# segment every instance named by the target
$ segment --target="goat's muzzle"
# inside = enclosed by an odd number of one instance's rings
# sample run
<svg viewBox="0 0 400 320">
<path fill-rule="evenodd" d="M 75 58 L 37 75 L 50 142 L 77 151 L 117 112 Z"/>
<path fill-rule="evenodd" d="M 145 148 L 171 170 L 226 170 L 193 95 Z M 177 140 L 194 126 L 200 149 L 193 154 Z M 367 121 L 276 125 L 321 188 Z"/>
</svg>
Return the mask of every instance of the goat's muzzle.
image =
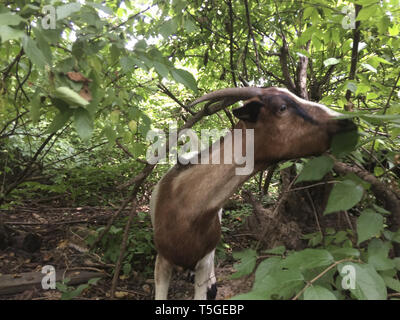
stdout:
<svg viewBox="0 0 400 320">
<path fill-rule="evenodd" d="M 357 130 L 357 127 L 352 120 L 346 119 L 339 119 L 341 120 L 337 120 L 337 129 L 336 133 L 341 133 L 355 131 Z"/>
</svg>

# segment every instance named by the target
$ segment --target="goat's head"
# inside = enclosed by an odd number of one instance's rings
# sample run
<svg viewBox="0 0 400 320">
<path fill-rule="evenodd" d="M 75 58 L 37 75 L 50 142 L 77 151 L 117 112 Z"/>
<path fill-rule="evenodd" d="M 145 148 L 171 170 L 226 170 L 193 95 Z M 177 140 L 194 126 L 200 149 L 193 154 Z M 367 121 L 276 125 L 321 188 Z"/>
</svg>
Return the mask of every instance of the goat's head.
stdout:
<svg viewBox="0 0 400 320">
<path fill-rule="evenodd" d="M 273 87 L 267 88 L 245 87 L 247 88 L 232 88 L 219 90 L 208 94 L 194 101 L 191 106 L 201 102 L 209 100 L 213 103 L 219 103 L 228 106 L 240 100 L 246 100 L 242 107 L 233 110 L 233 114 L 241 120 L 236 127 L 246 129 L 254 129 L 254 140 L 255 162 L 273 162 L 320 154 L 329 149 L 333 135 L 337 133 L 357 130 L 352 120 L 337 119 L 340 114 L 323 105 L 304 100 L 291 93 L 285 89 Z"/>
</svg>

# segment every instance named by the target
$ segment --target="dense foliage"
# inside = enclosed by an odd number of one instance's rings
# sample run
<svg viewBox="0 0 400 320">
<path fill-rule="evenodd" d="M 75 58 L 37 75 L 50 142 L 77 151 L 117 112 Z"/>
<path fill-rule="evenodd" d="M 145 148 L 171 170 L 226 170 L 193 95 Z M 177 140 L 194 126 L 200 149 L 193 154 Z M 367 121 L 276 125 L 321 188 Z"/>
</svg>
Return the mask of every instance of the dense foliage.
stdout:
<svg viewBox="0 0 400 320">
<path fill-rule="evenodd" d="M 69 205 L 120 204 L 136 185 L 129 182 L 145 168 L 146 151 L 149 145 L 146 135 L 150 128 L 168 130 L 169 124 L 175 121 L 181 127 L 201 106 L 191 112 L 184 106 L 202 94 L 220 88 L 251 85 L 285 87 L 306 99 L 323 103 L 353 119 L 359 125 L 359 137 L 342 137 L 333 143 L 331 155 L 282 164 L 279 169 L 295 164 L 297 183 L 311 181 L 315 184 L 330 173 L 334 175 L 333 186 L 325 209 L 319 215 L 350 215 L 357 221 L 354 229 L 340 230 L 327 226 L 305 236 L 308 248 L 297 252 L 281 246 L 261 252 L 252 248 L 234 255 L 240 261 L 235 278 L 255 272 L 253 291 L 238 298 L 271 299 L 392 299 L 400 294 L 400 258 L 394 249 L 400 242 L 400 209 L 393 209 L 400 201 L 400 11 L 398 0 L 365 0 L 347 1 L 329 0 L 289 1 L 246 0 L 98 1 L 15 0 L 1 2 L 0 8 L 0 204 L 2 209 L 9 209 L 29 199 L 62 194 L 62 203 Z M 138 260 L 147 265 L 153 253 L 149 223 L 143 230 L 144 213 L 139 212 L 124 266 L 125 274 L 138 267 Z M 228 109 L 197 122 L 193 129 L 230 127 L 234 120 Z M 112 237 L 103 239 L 103 245 L 109 247 L 105 257 L 115 263 L 123 227 L 119 225 L 110 230 Z M 159 164 L 143 186 L 140 194 L 147 202 L 151 187 L 169 166 Z M 342 280 L 355 270 L 355 288 L 343 287 Z M 353 271 L 341 272 L 345 266 L 351 266 Z M 250 180 L 253 190 L 256 181 Z M 336 167 L 338 161 L 345 165 Z"/>
</svg>

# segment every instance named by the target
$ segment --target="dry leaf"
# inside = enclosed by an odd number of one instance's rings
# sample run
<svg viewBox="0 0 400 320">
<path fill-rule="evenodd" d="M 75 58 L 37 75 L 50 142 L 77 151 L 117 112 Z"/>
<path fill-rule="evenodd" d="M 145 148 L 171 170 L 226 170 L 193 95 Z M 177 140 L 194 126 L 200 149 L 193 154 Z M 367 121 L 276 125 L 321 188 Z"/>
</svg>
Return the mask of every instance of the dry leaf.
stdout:
<svg viewBox="0 0 400 320">
<path fill-rule="evenodd" d="M 79 95 L 83 98 L 88 101 L 91 101 L 92 100 L 92 96 L 91 94 L 87 83 L 83 83 L 85 84 L 83 85 L 81 91 L 80 89 Z"/>
<path fill-rule="evenodd" d="M 92 80 L 85 77 L 80 73 L 78 72 L 67 72 L 67 75 L 70 80 L 77 82 L 91 82 Z"/>
<path fill-rule="evenodd" d="M 64 240 L 60 241 L 58 245 L 57 244 L 57 249 L 64 249 L 68 247 L 68 240 Z"/>
<path fill-rule="evenodd" d="M 125 280 L 129 278 L 130 277 L 126 275 L 122 275 L 118 277 L 121 279 L 119 280 Z"/>
<path fill-rule="evenodd" d="M 116 291 L 114 295 L 115 297 L 119 299 L 127 297 L 129 294 L 128 292 L 120 291 Z"/>
<path fill-rule="evenodd" d="M 143 291 L 148 294 L 151 293 L 151 289 L 150 285 L 146 284 L 145 283 L 142 287 Z"/>
</svg>

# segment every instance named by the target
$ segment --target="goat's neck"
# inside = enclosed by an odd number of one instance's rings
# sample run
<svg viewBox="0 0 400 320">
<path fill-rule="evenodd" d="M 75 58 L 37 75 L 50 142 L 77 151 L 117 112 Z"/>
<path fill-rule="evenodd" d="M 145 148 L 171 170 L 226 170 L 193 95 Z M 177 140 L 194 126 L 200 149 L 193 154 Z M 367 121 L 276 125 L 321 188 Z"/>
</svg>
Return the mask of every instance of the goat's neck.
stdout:
<svg viewBox="0 0 400 320">
<path fill-rule="evenodd" d="M 221 208 L 226 200 L 247 180 L 263 167 L 255 165 L 254 169 L 249 175 L 238 175 L 236 169 L 243 167 L 238 165 L 233 160 L 231 164 L 224 164 L 224 152 L 227 142 L 224 138 L 222 141 L 209 148 L 210 159 L 209 164 L 201 164 L 193 165 L 178 176 L 175 186 L 183 185 L 187 186 L 187 189 L 180 189 L 177 195 L 185 205 L 185 208 L 192 208 L 193 211 L 197 211 L 200 207 L 204 213 L 210 210 Z M 220 164 L 212 164 L 217 157 L 220 157 Z M 245 135 L 242 135 L 242 141 L 245 141 Z M 186 201 L 185 200 L 190 198 L 190 203 Z M 234 153 L 234 142 L 232 148 Z"/>
</svg>

